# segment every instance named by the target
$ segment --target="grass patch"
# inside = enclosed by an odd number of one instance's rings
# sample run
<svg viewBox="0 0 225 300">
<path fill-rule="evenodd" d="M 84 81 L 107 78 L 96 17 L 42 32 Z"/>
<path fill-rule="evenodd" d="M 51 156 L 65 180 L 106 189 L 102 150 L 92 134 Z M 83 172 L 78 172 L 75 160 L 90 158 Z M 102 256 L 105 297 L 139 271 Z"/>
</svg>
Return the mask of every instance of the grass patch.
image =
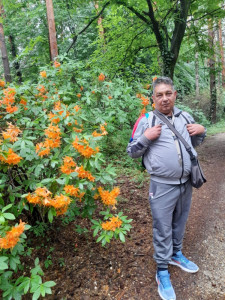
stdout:
<svg viewBox="0 0 225 300">
<path fill-rule="evenodd" d="M 221 133 L 225 133 L 225 121 L 223 120 L 215 124 L 211 125 L 207 128 L 207 136 L 216 135 L 214 134 Z"/>
</svg>

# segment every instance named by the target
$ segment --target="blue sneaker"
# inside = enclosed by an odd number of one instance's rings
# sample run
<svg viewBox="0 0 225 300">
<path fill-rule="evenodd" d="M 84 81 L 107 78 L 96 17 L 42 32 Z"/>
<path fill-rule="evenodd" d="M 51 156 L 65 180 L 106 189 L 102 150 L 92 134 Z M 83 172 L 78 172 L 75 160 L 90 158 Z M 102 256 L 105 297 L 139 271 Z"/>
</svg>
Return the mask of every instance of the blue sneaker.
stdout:
<svg viewBox="0 0 225 300">
<path fill-rule="evenodd" d="M 166 271 L 160 271 L 156 273 L 156 279 L 158 286 L 158 292 L 162 300 L 176 300 L 176 296 L 172 285 L 170 279 L 170 275 L 167 269 Z"/>
<path fill-rule="evenodd" d="M 199 269 L 199 268 L 196 264 L 191 261 L 190 261 L 183 255 L 181 251 L 178 251 L 173 257 L 172 255 L 171 261 L 169 263 L 173 265 L 175 265 L 179 267 L 183 270 L 190 273 L 196 273 Z"/>
</svg>

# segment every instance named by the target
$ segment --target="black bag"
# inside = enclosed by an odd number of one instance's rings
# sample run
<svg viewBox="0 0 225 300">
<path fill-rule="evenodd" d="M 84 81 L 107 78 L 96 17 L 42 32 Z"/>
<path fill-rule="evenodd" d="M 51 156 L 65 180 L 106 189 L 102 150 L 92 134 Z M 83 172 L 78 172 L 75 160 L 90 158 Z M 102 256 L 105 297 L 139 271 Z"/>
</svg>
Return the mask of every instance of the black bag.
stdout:
<svg viewBox="0 0 225 300">
<path fill-rule="evenodd" d="M 174 133 L 180 140 L 184 145 L 186 149 L 190 156 L 191 162 L 191 172 L 190 176 L 191 178 L 191 182 L 192 186 L 196 188 L 200 188 L 206 181 L 206 178 L 205 178 L 199 162 L 196 156 L 193 154 L 190 146 L 185 140 L 182 136 L 175 128 L 165 116 L 161 114 L 156 110 L 155 109 L 154 114 L 157 116 L 167 124 L 167 125 Z"/>
<path fill-rule="evenodd" d="M 192 186 L 196 188 L 200 188 L 206 181 L 202 170 L 198 160 L 195 156 L 192 160 L 191 158 L 191 182 Z"/>
</svg>

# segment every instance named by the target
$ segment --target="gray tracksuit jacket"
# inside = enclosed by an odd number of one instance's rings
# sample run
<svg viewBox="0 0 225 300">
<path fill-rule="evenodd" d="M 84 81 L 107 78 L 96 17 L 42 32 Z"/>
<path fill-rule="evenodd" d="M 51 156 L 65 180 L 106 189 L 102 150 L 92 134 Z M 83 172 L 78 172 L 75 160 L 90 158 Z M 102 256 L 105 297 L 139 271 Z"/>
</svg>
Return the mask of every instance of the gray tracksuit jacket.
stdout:
<svg viewBox="0 0 225 300">
<path fill-rule="evenodd" d="M 178 152 L 172 132 L 165 123 L 151 112 L 149 112 L 149 120 L 144 116 L 140 121 L 133 137 L 130 141 L 127 147 L 127 152 L 130 157 L 137 158 L 142 156 L 144 164 L 147 170 L 151 175 L 151 179 L 157 182 L 169 184 L 178 184 L 183 183 L 189 179 L 191 168 L 191 164 L 190 157 L 182 142 L 178 140 L 181 155 L 181 159 L 179 159 Z M 191 115 L 186 112 L 182 111 L 176 107 L 174 107 L 174 126 L 189 144 L 191 145 L 193 153 L 197 156 L 197 154 L 194 148 L 202 142 L 206 134 L 205 133 L 191 137 L 188 132 L 186 126 L 189 123 L 195 123 L 195 122 Z M 144 131 L 149 127 L 149 121 L 154 119 L 154 123 L 152 126 L 159 124 L 162 124 L 162 131 L 158 139 L 152 141 L 147 139 L 144 134 Z"/>
</svg>

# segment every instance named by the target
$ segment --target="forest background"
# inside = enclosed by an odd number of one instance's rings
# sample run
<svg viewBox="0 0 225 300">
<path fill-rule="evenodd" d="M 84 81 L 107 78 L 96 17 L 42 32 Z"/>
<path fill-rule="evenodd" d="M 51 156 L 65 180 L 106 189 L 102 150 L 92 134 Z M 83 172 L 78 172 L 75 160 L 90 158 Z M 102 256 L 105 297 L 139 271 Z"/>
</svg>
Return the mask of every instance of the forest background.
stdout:
<svg viewBox="0 0 225 300">
<path fill-rule="evenodd" d="M 101 1 L 15 0 L 0 0 L 0 45 L 2 58 L 0 88 L 0 121 L 1 125 L 0 174 L 0 245 L 1 249 L 0 264 L 0 287 L 3 299 L 20 299 L 24 294 L 31 293 L 34 300 L 51 293 L 55 282 L 41 280 L 44 274 L 41 265 L 47 268 L 51 263 L 50 259 L 40 263 L 37 257 L 31 270 L 26 265 L 26 256 L 32 256 L 31 240 L 43 236 L 47 230 L 54 230 L 59 223 L 56 219 L 60 216 L 61 227 L 75 222 L 77 235 L 93 231 L 94 237 L 104 246 L 114 238 L 125 242 L 125 236 L 131 228 L 132 220 L 116 209 L 120 191 L 116 185 L 116 176 L 133 172 L 133 176 L 144 177 L 140 161 L 133 161 L 127 156 L 125 151 L 135 120 L 142 114 L 153 109 L 151 99 L 152 83 L 157 76 L 165 75 L 173 78 L 178 93 L 177 106 L 191 113 L 196 121 L 207 127 L 209 134 L 224 131 L 225 103 L 224 20 L 224 1 L 197 1 L 183 0 L 179 1 L 121 0 Z M 86 228 L 76 223 L 79 218 L 91 220 Z"/>
</svg>

